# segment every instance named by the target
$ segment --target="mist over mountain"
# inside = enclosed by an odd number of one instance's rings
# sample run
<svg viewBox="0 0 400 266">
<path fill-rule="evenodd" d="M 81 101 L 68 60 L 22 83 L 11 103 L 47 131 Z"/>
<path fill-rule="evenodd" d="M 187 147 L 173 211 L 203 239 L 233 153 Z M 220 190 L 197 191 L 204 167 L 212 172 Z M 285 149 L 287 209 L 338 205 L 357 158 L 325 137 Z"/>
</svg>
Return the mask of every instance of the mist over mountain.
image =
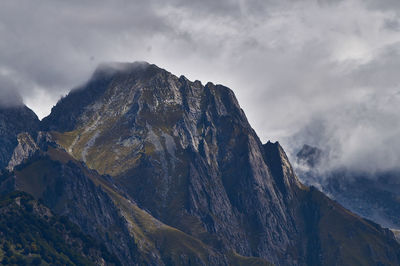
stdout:
<svg viewBox="0 0 400 266">
<path fill-rule="evenodd" d="M 326 160 L 330 159 L 328 154 L 319 148 L 308 145 L 304 145 L 296 155 L 296 159 L 294 167 L 300 179 L 306 184 L 315 186 L 347 208 L 361 216 L 374 221 L 385 227 L 398 230 L 400 227 L 400 218 L 399 214 L 400 208 L 400 171 L 395 169 L 393 170 L 375 171 L 359 170 L 351 168 L 326 168 Z"/>
<path fill-rule="evenodd" d="M 395 171 L 400 169 L 399 164 L 400 145 L 398 137 L 400 134 L 400 126 L 398 116 L 400 109 L 400 94 L 395 90 L 386 95 L 379 95 L 373 94 L 361 99 L 359 104 L 349 107 L 340 108 L 321 115 L 315 113 L 315 118 L 295 133 L 284 141 L 291 147 L 290 153 L 293 160 L 296 158 L 296 154 L 305 143 L 324 150 L 324 155 L 320 164 L 320 171 L 330 171 L 344 168 L 352 171 L 361 172 L 372 175 L 376 172 Z"/>
</svg>

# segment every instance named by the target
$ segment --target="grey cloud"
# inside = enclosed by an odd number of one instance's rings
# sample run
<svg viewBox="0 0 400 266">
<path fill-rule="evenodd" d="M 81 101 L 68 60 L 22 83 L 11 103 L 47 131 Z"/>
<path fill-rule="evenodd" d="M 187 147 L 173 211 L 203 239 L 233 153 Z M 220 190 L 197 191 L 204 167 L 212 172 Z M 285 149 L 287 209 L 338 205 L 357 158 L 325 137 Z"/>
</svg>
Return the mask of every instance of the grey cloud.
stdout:
<svg viewBox="0 0 400 266">
<path fill-rule="evenodd" d="M 399 164 L 400 154 L 400 95 L 399 80 L 396 74 L 400 64 L 399 50 L 394 46 L 389 46 L 378 57 L 371 61 L 354 69 L 342 77 L 342 86 L 348 90 L 355 88 L 363 88 L 359 93 L 358 98 L 348 102 L 342 102 L 339 106 L 331 107 L 324 112 L 313 114 L 311 120 L 307 123 L 295 134 L 287 140 L 292 149 L 292 154 L 299 150 L 304 143 L 323 148 L 327 156 L 321 168 L 326 171 L 339 168 L 346 168 L 372 174 L 377 171 L 383 171 L 400 168 Z"/>
<path fill-rule="evenodd" d="M 241 6 L 240 1 L 236 0 L 216 1 L 211 0 L 197 1 L 174 0 L 167 2 L 176 8 L 182 8 L 190 12 L 196 13 L 201 15 L 208 14 L 219 15 L 236 16 L 241 14 Z"/>
<path fill-rule="evenodd" d="M 400 2 L 396 0 L 365 0 L 365 2 L 369 8 L 374 9 L 383 10 L 387 10 L 392 11 L 399 12 L 400 8 Z"/>
<path fill-rule="evenodd" d="M 389 18 L 387 19 L 385 19 L 383 27 L 386 29 L 392 30 L 395 31 L 400 31 L 400 23 L 397 19 Z"/>
<path fill-rule="evenodd" d="M 23 105 L 23 99 L 18 90 L 21 85 L 17 76 L 16 73 L 14 73 L 7 71 L 7 69 L 0 68 L 0 107 L 10 107 L 19 106 Z"/>
<path fill-rule="evenodd" d="M 21 95 L 19 94 L 17 89 L 16 89 L 14 84 L 8 80 L 3 76 L 0 75 L 0 108 L 3 107 L 8 107 L 19 106 L 23 105 L 23 101 Z"/>
<path fill-rule="evenodd" d="M 7 82 L 9 88 L 1 91 L 18 91 L 26 103 L 42 117 L 48 113 L 59 97 L 85 81 L 100 62 L 145 60 L 165 68 L 178 75 L 183 74 L 189 78 L 225 84 L 234 90 L 250 121 L 263 141 L 279 140 L 289 148 L 305 141 L 321 145 L 332 151 L 334 165 L 347 165 L 362 168 L 363 162 L 376 168 L 391 168 L 395 160 L 400 158 L 396 137 L 399 133 L 395 127 L 398 117 L 398 93 L 400 80 L 396 72 L 400 63 L 397 47 L 400 41 L 397 29 L 399 1 L 343 0 L 267 0 L 184 1 L 180 0 L 163 1 L 159 0 L 144 1 L 134 0 L 99 1 L 5 0 L 0 3 L 0 70 L 13 75 L 0 79 L 0 85 Z"/>
<path fill-rule="evenodd" d="M 102 61 L 117 60 L 122 61 L 124 56 L 128 61 L 135 60 L 133 54 L 145 53 L 146 45 L 151 43 L 150 39 L 157 35 L 173 35 L 174 31 L 164 22 L 165 18 L 160 17 L 151 2 L 143 1 L 82 1 L 54 1 L 43 0 L 35 2 L 27 1 L 2 1 L 0 11 L 0 50 L 0 67 L 10 72 L 18 73 L 16 82 L 20 84 L 18 89 L 27 103 L 32 103 L 32 99 L 36 99 L 33 107 L 41 106 L 38 92 L 45 93 L 54 101 L 73 87 L 85 81 L 98 63 Z M 45 111 L 39 111 L 41 117 L 51 106 Z"/>
<path fill-rule="evenodd" d="M 352 79 L 357 82 L 361 85 L 370 87 L 375 89 L 379 89 L 383 90 L 397 88 L 400 84 L 400 80 L 398 74 L 398 69 L 400 69 L 400 41 L 388 46 L 383 50 L 379 56 L 367 64 L 361 66 L 349 75 L 348 79 Z"/>
</svg>

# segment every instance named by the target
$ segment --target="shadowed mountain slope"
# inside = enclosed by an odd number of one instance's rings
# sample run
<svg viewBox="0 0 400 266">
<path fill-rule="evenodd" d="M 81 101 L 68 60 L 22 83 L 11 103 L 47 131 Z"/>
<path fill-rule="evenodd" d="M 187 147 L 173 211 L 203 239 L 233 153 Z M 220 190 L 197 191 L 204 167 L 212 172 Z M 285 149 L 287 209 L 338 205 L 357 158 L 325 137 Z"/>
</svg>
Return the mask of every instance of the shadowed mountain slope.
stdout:
<svg viewBox="0 0 400 266">
<path fill-rule="evenodd" d="M 108 253 L 104 245 L 100 245 L 90 237 L 84 235 L 77 226 L 68 221 L 65 217 L 59 217 L 55 215 L 46 207 L 34 200 L 32 196 L 22 192 L 14 192 L 0 198 L 0 261 L 1 265 L 108 265 L 120 265 L 119 261 L 112 255 Z"/>
</svg>

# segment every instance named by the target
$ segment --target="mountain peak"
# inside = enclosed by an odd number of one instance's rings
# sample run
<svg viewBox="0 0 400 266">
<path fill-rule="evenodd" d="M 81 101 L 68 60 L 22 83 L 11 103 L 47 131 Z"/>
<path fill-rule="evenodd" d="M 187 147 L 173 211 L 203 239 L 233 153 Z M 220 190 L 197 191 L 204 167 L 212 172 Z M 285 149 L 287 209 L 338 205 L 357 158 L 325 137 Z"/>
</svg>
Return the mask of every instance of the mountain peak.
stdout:
<svg viewBox="0 0 400 266">
<path fill-rule="evenodd" d="M 106 62 L 100 63 L 93 73 L 91 80 L 99 78 L 103 79 L 107 77 L 112 77 L 116 75 L 140 76 L 145 75 L 148 77 L 150 77 L 160 72 L 168 72 L 154 64 L 151 64 L 145 61 L 136 61 L 134 62 Z"/>
<path fill-rule="evenodd" d="M 128 72 L 140 70 L 143 70 L 149 67 L 151 65 L 147 62 L 143 61 L 136 61 L 131 63 L 127 62 L 103 62 L 98 65 L 94 72 L 96 75 L 96 73 L 101 74 L 105 74 L 109 72 L 111 73 L 120 72 Z"/>
<path fill-rule="evenodd" d="M 264 150 L 264 154 L 266 158 L 266 161 L 278 186 L 282 193 L 290 197 L 292 196 L 296 189 L 304 187 L 296 176 L 287 156 L 284 150 L 278 141 L 274 143 L 270 141 L 263 145 Z"/>
</svg>

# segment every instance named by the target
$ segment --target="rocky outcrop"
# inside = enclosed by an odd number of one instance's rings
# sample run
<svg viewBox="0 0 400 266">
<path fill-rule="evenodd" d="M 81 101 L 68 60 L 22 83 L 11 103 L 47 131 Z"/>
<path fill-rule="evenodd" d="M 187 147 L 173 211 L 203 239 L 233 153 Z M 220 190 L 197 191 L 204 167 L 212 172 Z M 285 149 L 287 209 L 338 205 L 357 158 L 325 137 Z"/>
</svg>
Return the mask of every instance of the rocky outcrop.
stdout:
<svg viewBox="0 0 400 266">
<path fill-rule="evenodd" d="M 14 167 L 20 164 L 25 160 L 29 158 L 35 154 L 39 149 L 39 148 L 36 143 L 28 133 L 22 133 L 17 136 L 18 144 L 14 151 L 10 161 L 7 167 L 7 170 L 11 171 L 15 168 Z"/>
<path fill-rule="evenodd" d="M 400 230 L 394 229 L 392 229 L 393 234 L 395 235 L 395 239 L 400 243 Z"/>
<path fill-rule="evenodd" d="M 347 245 L 353 241 L 366 242 L 370 249 L 363 249 L 355 254 L 336 252 L 343 263 L 357 261 L 362 257 L 368 258 L 367 263 L 399 261 L 398 245 L 393 243 L 393 236 L 378 229 L 370 231 L 371 225 L 366 225 L 363 230 L 355 230 L 354 224 L 365 224 L 362 219 L 337 206 L 327 198 L 302 185 L 297 178 L 280 144 L 267 143 L 263 145 L 249 124 L 232 91 L 224 86 L 209 83 L 204 86 L 199 81 L 191 82 L 183 76 L 179 78 L 156 66 L 145 63 L 135 63 L 101 67 L 84 87 L 73 91 L 54 107 L 51 114 L 43 123 L 43 130 L 51 130 L 55 141 L 73 156 L 101 174 L 110 175 L 118 187 L 123 187 L 129 197 L 163 223 L 178 229 L 223 253 L 230 252 L 246 256 L 254 256 L 268 259 L 278 265 L 325 264 L 330 258 L 330 252 L 338 245 Z M 343 227 L 337 228 L 322 222 L 325 211 Z M 330 245 L 324 240 L 340 235 Z M 375 246 L 372 239 L 379 238 L 379 244 Z M 355 235 L 347 236 L 347 232 L 353 230 Z"/>
<path fill-rule="evenodd" d="M 268 142 L 263 145 L 264 151 L 265 160 L 278 187 L 281 192 L 285 197 L 285 199 L 292 199 L 296 194 L 298 192 L 297 188 L 301 188 L 305 189 L 305 186 L 301 184 L 301 183 L 295 174 L 287 156 L 280 144 L 278 142 L 274 143 Z"/>
<path fill-rule="evenodd" d="M 7 107 L 0 107 L 0 170 L 8 166 L 10 160 L 13 154 L 15 148 L 18 144 L 17 137 L 19 133 L 27 132 L 34 137 L 37 131 L 38 131 L 40 122 L 34 112 L 25 106 Z"/>
</svg>

